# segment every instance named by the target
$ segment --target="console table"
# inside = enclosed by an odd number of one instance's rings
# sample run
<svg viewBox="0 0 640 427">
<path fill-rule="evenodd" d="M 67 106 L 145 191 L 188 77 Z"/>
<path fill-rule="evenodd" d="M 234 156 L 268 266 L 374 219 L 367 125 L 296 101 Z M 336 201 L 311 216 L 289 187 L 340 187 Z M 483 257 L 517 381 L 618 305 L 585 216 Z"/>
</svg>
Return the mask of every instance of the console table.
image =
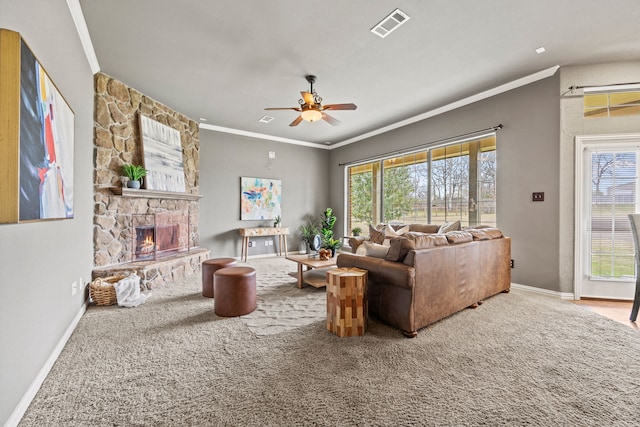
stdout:
<svg viewBox="0 0 640 427">
<path fill-rule="evenodd" d="M 256 227 L 254 228 L 239 228 L 239 234 L 243 237 L 241 260 L 247 261 L 249 243 L 250 237 L 277 236 L 279 241 L 278 253 L 281 257 L 283 246 L 284 248 L 285 257 L 287 254 L 287 244 L 286 237 L 289 233 L 289 229 L 286 227 Z"/>
</svg>

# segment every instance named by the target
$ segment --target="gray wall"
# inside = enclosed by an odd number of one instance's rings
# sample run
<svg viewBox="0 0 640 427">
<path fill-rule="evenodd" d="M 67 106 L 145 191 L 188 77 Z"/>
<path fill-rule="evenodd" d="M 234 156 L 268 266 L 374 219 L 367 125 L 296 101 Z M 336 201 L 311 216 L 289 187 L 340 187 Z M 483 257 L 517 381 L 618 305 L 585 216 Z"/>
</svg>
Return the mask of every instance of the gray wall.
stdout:
<svg viewBox="0 0 640 427">
<path fill-rule="evenodd" d="M 290 251 L 299 250 L 299 238 L 298 229 L 308 216 L 318 217 L 328 204 L 329 182 L 327 175 L 329 154 L 327 150 L 275 142 L 207 130 L 200 128 L 200 191 L 203 196 L 200 203 L 200 246 L 210 249 L 212 257 L 241 256 L 241 239 L 238 233 L 239 228 L 266 226 L 273 226 L 273 221 L 240 221 L 240 180 L 241 176 L 278 179 L 282 180 L 282 226 L 291 228 L 288 243 Z M 277 243 L 274 238 L 263 237 L 254 239 L 258 245 L 249 249 L 249 256 L 275 253 Z M 277 158 L 269 163 L 268 151 L 275 151 Z M 268 247 L 263 244 L 268 238 L 275 244 Z"/>
<path fill-rule="evenodd" d="M 92 265 L 92 224 L 93 78 L 65 0 L 40 1 L 36 0 L 16 0 L 0 2 L 0 27 L 19 32 L 46 70 L 75 113 L 75 134 L 74 219 L 10 225 L 0 225 L 0 424 L 5 424 L 76 315 L 83 307 L 85 296 L 82 290 L 71 297 L 71 282 L 80 280 L 89 281 Z"/>
<path fill-rule="evenodd" d="M 401 128 L 331 151 L 330 166 L 332 181 L 330 203 L 338 209 L 339 229 L 344 231 L 344 168 L 337 165 L 370 156 L 412 147 L 430 142 L 487 128 L 501 123 L 505 128 L 497 133 L 497 224 L 512 240 L 512 257 L 515 261 L 515 267 L 512 271 L 512 282 L 559 292 L 559 151 L 560 119 L 558 90 L 559 84 L 559 74 L 543 80 L 414 124 Z M 531 192 L 545 191 L 545 202 L 531 202 Z"/>
<path fill-rule="evenodd" d="M 575 183 L 575 136 L 633 133 L 640 133 L 640 119 L 636 116 L 610 118 L 584 119 L 582 91 L 577 91 L 573 94 L 567 89 L 571 86 L 606 85 L 620 83 L 638 82 L 640 74 L 640 61 L 630 62 L 601 64 L 584 66 L 563 67 L 560 73 L 561 77 L 559 91 L 560 96 L 562 133 L 560 143 L 560 159 L 561 163 L 559 180 L 560 202 L 560 216 L 559 220 L 561 237 L 560 242 L 560 286 L 562 292 L 573 292 L 574 284 L 574 249 L 575 205 L 574 201 Z"/>
</svg>

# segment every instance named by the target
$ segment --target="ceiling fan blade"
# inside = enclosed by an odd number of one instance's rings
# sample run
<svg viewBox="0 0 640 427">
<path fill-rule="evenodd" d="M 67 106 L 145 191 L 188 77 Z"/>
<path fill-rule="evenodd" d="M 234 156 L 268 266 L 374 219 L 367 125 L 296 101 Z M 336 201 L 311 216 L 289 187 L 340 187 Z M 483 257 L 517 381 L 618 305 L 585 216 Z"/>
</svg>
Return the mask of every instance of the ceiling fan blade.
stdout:
<svg viewBox="0 0 640 427">
<path fill-rule="evenodd" d="M 314 97 L 312 93 L 304 91 L 300 92 L 305 103 L 310 105 L 314 105 Z"/>
<path fill-rule="evenodd" d="M 301 109 L 300 108 L 292 107 L 269 107 L 271 108 L 266 108 L 263 110 L 288 110 L 301 111 Z"/>
<path fill-rule="evenodd" d="M 334 126 L 336 126 L 340 124 L 341 122 L 337 119 L 323 112 L 322 115 L 322 119 L 326 121 L 330 124 Z"/>
<path fill-rule="evenodd" d="M 303 120 L 302 116 L 298 116 L 293 122 L 291 122 L 289 126 L 294 127 L 292 126 L 296 126 Z"/>
<path fill-rule="evenodd" d="M 356 110 L 357 108 L 356 104 L 350 103 L 346 103 L 344 104 L 330 104 L 324 105 L 323 110 L 329 110 L 327 109 L 336 110 Z"/>
</svg>

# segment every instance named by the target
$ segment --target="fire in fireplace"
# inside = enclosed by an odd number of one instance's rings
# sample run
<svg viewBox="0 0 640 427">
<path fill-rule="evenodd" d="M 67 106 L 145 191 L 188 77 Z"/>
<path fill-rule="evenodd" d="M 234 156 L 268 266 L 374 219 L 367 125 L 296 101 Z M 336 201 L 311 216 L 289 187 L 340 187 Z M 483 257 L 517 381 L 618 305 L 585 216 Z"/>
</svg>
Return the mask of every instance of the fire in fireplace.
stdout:
<svg viewBox="0 0 640 427">
<path fill-rule="evenodd" d="M 180 214 L 166 215 L 157 214 L 155 215 L 145 215 L 136 222 L 143 222 L 134 226 L 134 260 L 156 259 L 160 257 L 172 255 L 183 250 L 188 250 L 188 217 Z"/>
</svg>

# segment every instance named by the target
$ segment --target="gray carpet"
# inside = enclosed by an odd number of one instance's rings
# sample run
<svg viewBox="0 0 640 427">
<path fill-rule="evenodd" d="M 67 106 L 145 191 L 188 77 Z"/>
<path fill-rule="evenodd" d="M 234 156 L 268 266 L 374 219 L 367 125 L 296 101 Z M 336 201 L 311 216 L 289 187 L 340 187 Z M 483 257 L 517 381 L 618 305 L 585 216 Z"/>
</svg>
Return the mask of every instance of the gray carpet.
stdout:
<svg viewBox="0 0 640 427">
<path fill-rule="evenodd" d="M 339 338 L 325 331 L 324 290 L 295 288 L 295 280 L 286 274 L 296 266 L 281 258 L 249 261 L 258 270 L 260 310 L 241 318 L 218 318 L 213 312 L 213 300 L 202 297 L 199 276 L 156 290 L 145 304 L 134 309 L 90 306 L 22 420 L 21 426 L 330 426 L 480 425 L 617 426 L 640 424 L 640 333 L 559 299 L 518 291 L 492 297 L 476 310 L 468 309 L 421 331 L 416 339 L 405 339 L 399 331 L 372 320 L 365 337 Z"/>
</svg>

